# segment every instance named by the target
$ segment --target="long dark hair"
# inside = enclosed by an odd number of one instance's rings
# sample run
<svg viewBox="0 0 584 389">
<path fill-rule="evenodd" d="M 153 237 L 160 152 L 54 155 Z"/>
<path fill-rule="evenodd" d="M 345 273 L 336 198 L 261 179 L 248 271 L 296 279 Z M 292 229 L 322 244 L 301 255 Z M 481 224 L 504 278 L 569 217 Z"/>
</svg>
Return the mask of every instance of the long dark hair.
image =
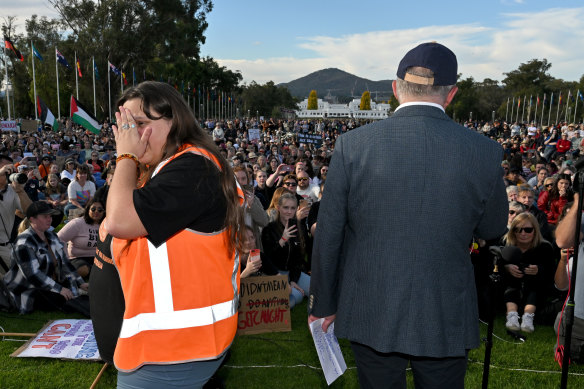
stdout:
<svg viewBox="0 0 584 389">
<path fill-rule="evenodd" d="M 573 201 L 574 195 L 571 186 L 572 185 L 571 176 L 567 174 L 558 174 L 554 181 L 554 184 L 552 188 L 549 192 L 549 197 L 550 201 L 553 200 L 560 198 L 559 190 L 558 188 L 558 184 L 560 180 L 566 180 L 570 183 L 570 187 L 567 189 L 566 194 L 567 201 L 569 202 Z"/>
<path fill-rule="evenodd" d="M 231 252 L 243 243 L 243 230 L 238 227 L 243 224 L 243 212 L 239 202 L 237 188 L 233 172 L 230 166 L 208 134 L 202 129 L 188 106 L 178 91 L 168 84 L 154 81 L 146 81 L 126 90 L 119 99 L 116 106 L 121 106 L 127 101 L 138 98 L 141 102 L 141 108 L 146 116 L 153 121 L 163 118 L 171 120 L 171 127 L 164 146 L 161 160 L 165 159 L 175 154 L 180 147 L 185 144 L 191 144 L 205 150 L 218 161 L 220 168 L 220 180 L 227 207 L 226 211 L 225 226 L 229 234 L 228 248 Z M 149 167 L 142 166 L 143 173 L 141 177 L 142 183 L 149 180 L 155 167 L 160 161 L 156 161 Z M 208 164 L 214 164 L 208 160 Z"/>
</svg>

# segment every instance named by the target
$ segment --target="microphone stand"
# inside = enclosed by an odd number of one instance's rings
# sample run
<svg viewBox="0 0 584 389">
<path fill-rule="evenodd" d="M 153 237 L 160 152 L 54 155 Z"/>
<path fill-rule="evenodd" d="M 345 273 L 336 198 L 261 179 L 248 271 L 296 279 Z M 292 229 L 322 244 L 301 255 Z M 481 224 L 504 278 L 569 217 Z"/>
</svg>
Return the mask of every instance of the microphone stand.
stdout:
<svg viewBox="0 0 584 389">
<path fill-rule="evenodd" d="M 493 272 L 489 277 L 489 294 L 492 301 L 489 302 L 487 336 L 485 340 L 485 353 L 483 369 L 482 389 L 488 389 L 488 384 L 490 369 L 490 361 L 493 342 L 492 343 L 493 334 L 494 320 L 496 312 L 496 293 L 502 277 L 498 271 L 498 264 L 502 258 L 501 249 L 498 245 L 494 247 L 491 247 L 490 251 L 494 256 L 494 267 Z"/>
<path fill-rule="evenodd" d="M 566 389 L 567 385 L 568 373 L 570 360 L 571 342 L 574 319 L 574 296 L 575 290 L 578 260 L 583 203 L 584 185 L 584 160 L 580 159 L 576 164 L 577 171 L 578 193 L 578 199 L 576 221 L 576 226 L 574 234 L 574 253 L 572 263 L 570 289 L 569 297 L 564 311 L 564 315 L 563 319 L 566 323 L 565 332 L 563 357 L 562 364 L 561 389 Z"/>
</svg>

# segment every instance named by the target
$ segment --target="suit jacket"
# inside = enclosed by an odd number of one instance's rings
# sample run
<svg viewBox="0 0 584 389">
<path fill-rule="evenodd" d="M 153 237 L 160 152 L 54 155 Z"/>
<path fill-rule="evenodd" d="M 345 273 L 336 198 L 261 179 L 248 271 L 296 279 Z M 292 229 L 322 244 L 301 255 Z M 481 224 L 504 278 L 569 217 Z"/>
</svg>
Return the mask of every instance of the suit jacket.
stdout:
<svg viewBox="0 0 584 389">
<path fill-rule="evenodd" d="M 367 345 L 381 352 L 398 352 L 411 355 L 433 357 L 464 356 L 467 349 L 477 347 L 479 338 L 477 300 L 469 247 L 473 235 L 486 239 L 496 238 L 506 231 L 508 207 L 501 165 L 502 149 L 496 142 L 456 124 L 437 107 L 416 105 L 402 108 L 388 119 L 353 130 L 337 140 L 321 202 L 314 244 L 309 306 L 309 313 L 321 318 L 336 313 L 335 330 L 338 336 Z"/>
</svg>

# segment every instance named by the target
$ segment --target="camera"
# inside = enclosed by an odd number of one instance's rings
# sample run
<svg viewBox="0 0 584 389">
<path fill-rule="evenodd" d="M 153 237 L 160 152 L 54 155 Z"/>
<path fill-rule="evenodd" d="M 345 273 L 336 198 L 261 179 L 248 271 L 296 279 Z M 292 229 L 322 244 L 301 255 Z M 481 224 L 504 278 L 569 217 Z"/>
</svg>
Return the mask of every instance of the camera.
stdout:
<svg viewBox="0 0 584 389">
<path fill-rule="evenodd" d="M 28 178 L 26 174 L 24 173 L 13 173 L 9 175 L 9 181 L 11 182 L 15 182 L 22 185 L 23 184 L 25 184 L 28 180 Z"/>
</svg>

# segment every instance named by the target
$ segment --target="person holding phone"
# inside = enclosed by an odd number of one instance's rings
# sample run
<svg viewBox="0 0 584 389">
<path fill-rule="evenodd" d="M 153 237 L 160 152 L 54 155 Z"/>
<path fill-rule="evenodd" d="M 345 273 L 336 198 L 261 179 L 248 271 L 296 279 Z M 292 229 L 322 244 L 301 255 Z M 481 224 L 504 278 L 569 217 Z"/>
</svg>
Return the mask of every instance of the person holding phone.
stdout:
<svg viewBox="0 0 584 389">
<path fill-rule="evenodd" d="M 298 209 L 298 201 L 295 194 L 286 191 L 280 196 L 277 207 L 277 216 L 276 220 L 268 224 L 262 231 L 262 240 L 265 253 L 271 260 L 278 270 L 280 274 L 287 274 L 289 278 L 289 283 L 292 288 L 290 296 L 290 307 L 292 308 L 299 303 L 309 294 L 310 284 L 310 276 L 303 271 L 307 265 L 305 261 L 306 247 L 306 243 L 308 236 L 305 226 L 295 217 Z"/>
</svg>

